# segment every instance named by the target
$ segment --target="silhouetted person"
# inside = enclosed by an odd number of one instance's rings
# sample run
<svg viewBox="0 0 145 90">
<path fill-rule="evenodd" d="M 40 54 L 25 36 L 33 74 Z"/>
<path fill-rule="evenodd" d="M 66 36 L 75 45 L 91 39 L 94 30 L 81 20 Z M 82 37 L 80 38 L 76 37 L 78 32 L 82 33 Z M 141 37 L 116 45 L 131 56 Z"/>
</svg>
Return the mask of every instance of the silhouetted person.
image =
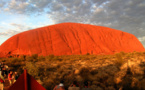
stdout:
<svg viewBox="0 0 145 90">
<path fill-rule="evenodd" d="M 19 77 L 18 73 L 16 71 L 14 74 L 14 82 L 16 82 L 16 81 Z"/>
<path fill-rule="evenodd" d="M 13 72 L 11 70 L 9 74 L 8 75 L 8 79 L 11 86 L 13 83 L 12 79 L 13 80 L 12 74 L 13 76 Z"/>
<path fill-rule="evenodd" d="M 4 69 L 3 67 L 2 72 L 2 74 L 5 78 L 8 74 L 8 73 L 5 67 Z"/>
<path fill-rule="evenodd" d="M 0 90 L 3 90 L 4 86 L 5 79 L 4 78 L 1 73 L 0 75 Z"/>
<path fill-rule="evenodd" d="M 87 80 L 86 82 L 85 80 L 84 84 L 84 88 L 81 90 L 92 90 L 89 85 Z"/>
<path fill-rule="evenodd" d="M 77 81 L 73 81 L 73 83 L 69 86 L 68 90 L 80 90 L 80 86 Z"/>
<path fill-rule="evenodd" d="M 55 86 L 53 90 L 65 90 L 64 85 L 63 83 L 65 82 L 61 81 L 60 80 L 60 84 Z"/>
<path fill-rule="evenodd" d="M 1 62 L 0 65 L 0 75 L 2 72 L 3 66 Z"/>
</svg>

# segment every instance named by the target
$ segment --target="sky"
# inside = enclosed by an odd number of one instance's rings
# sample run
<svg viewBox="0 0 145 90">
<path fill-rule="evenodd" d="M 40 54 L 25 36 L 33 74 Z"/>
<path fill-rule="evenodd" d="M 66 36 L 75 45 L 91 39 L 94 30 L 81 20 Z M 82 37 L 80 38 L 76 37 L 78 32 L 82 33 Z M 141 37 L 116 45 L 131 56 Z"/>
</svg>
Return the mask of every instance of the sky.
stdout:
<svg viewBox="0 0 145 90">
<path fill-rule="evenodd" d="M 0 0 L 0 45 L 6 40 L 12 36 L 21 32 L 32 29 L 45 26 L 61 23 L 68 22 L 74 22 L 79 23 L 90 24 L 99 26 L 103 26 L 112 28 L 127 32 L 135 35 L 141 42 L 144 46 L 145 48 L 145 0 Z"/>
</svg>

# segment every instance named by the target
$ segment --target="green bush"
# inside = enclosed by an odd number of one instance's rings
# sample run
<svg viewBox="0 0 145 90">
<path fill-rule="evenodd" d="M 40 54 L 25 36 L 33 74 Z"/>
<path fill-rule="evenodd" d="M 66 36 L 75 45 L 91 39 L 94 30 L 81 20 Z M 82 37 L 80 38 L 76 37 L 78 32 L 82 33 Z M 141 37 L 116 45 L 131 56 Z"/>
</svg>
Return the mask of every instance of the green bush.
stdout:
<svg viewBox="0 0 145 90">
<path fill-rule="evenodd" d="M 80 70 L 80 71 L 79 75 L 84 79 L 88 79 L 90 77 L 88 77 L 90 73 L 90 69 L 86 67 L 82 67 Z"/>
<path fill-rule="evenodd" d="M 90 55 L 90 53 L 85 54 L 88 55 Z"/>
<path fill-rule="evenodd" d="M 33 59 L 37 59 L 38 58 L 38 54 L 34 54 L 31 56 Z"/>
<path fill-rule="evenodd" d="M 120 53 L 122 56 L 126 54 L 125 52 L 121 51 Z"/>
<path fill-rule="evenodd" d="M 39 56 L 38 59 L 38 61 L 45 61 L 45 57 L 43 56 Z"/>
<path fill-rule="evenodd" d="M 125 63 L 126 61 L 122 58 L 122 54 L 118 53 L 114 55 L 116 56 L 115 64 L 119 67 Z"/>
<path fill-rule="evenodd" d="M 123 79 L 125 74 L 126 67 L 123 67 L 123 69 L 120 69 L 120 66 L 127 62 L 127 60 L 131 60 L 135 62 L 137 60 L 142 60 L 140 67 L 142 71 L 143 70 L 144 66 L 145 55 L 144 57 L 145 52 L 139 53 L 133 52 L 135 53 L 128 53 L 120 52 L 120 53 L 113 55 L 68 55 L 58 56 L 50 55 L 45 57 L 43 56 L 39 56 L 36 54 L 29 56 L 23 57 L 25 56 L 21 56 L 18 58 L 13 58 L 15 57 L 9 58 L 0 58 L 0 61 L 5 61 L 4 64 L 8 65 L 10 70 L 16 71 L 21 75 L 24 69 L 27 69 L 28 73 L 33 76 L 36 80 L 40 79 L 42 81 L 42 85 L 48 90 L 52 90 L 54 87 L 54 86 L 59 84 L 59 81 L 63 79 L 64 80 L 64 84 L 66 88 L 75 80 L 82 86 L 84 81 L 87 80 L 91 82 L 95 82 L 97 86 L 101 87 L 106 90 L 108 90 L 107 86 L 108 87 L 113 87 L 117 90 L 120 86 L 122 82 L 121 81 L 127 82 L 132 80 L 125 80 Z M 142 72 L 141 76 L 139 73 L 139 75 L 134 74 L 128 77 L 134 76 L 133 77 L 137 79 L 133 81 L 132 81 L 133 85 L 138 85 L 136 84 L 137 82 L 135 81 L 143 81 L 138 84 L 141 84 L 143 89 L 143 86 L 145 81 L 143 77 L 144 74 Z M 113 86 L 117 85 L 117 89 Z M 138 90 L 140 89 L 135 89 Z"/>
<path fill-rule="evenodd" d="M 26 66 L 25 68 L 29 71 L 27 72 L 35 78 L 38 78 L 39 72 L 39 68 L 34 64 L 36 63 L 28 62 L 27 61 Z"/>
</svg>

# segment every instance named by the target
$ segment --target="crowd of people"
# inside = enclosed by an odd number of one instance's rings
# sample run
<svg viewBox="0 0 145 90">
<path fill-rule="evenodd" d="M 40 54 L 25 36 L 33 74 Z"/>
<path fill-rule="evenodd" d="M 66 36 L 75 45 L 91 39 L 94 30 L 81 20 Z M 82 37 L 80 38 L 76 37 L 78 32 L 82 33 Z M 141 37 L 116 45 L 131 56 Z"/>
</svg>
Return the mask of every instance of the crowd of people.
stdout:
<svg viewBox="0 0 145 90">
<path fill-rule="evenodd" d="M 8 79 L 9 83 L 9 87 L 10 86 L 16 82 L 16 81 L 19 77 L 18 73 L 16 72 L 11 71 L 13 70 L 9 70 L 9 69 L 8 65 L 7 65 L 2 62 L 0 62 L 0 90 L 4 90 L 5 79 Z M 73 81 L 73 82 L 67 89 L 64 85 L 64 81 L 62 79 L 59 84 L 60 85 L 56 85 L 53 89 L 54 90 L 92 90 L 92 87 L 91 87 L 89 82 L 88 81 L 84 81 L 83 86 L 84 87 L 80 86 L 80 85 L 77 81 Z M 132 88 L 130 86 L 132 85 L 128 85 L 128 82 L 126 83 L 125 84 L 125 85 L 118 89 L 121 90 L 131 90 L 127 88 Z M 127 77 L 127 79 L 130 79 L 128 77 L 132 77 L 130 76 L 128 76 L 127 75 L 130 75 L 131 71 L 130 73 L 130 68 L 128 68 L 127 71 L 126 75 L 124 76 L 125 77 L 127 76 Z M 127 81 L 131 81 L 132 80 L 128 80 L 125 79 L 125 83 Z M 102 90 L 104 89 L 100 89 L 98 90 Z"/>
<path fill-rule="evenodd" d="M 4 64 L 4 62 L 0 62 L 0 90 L 3 90 L 4 88 L 5 79 L 8 79 L 9 81 L 9 86 L 10 86 L 14 83 L 15 83 L 19 76 L 17 72 L 13 72 L 11 69 L 10 71 L 8 65 Z M 75 81 L 69 86 L 68 90 L 80 90 L 80 86 L 77 81 Z M 55 86 L 53 90 L 65 90 L 64 86 L 64 82 L 62 81 L 60 81 L 60 84 Z M 91 90 L 91 87 L 90 89 L 87 81 L 85 81 L 84 84 L 84 88 L 81 90 Z"/>
<path fill-rule="evenodd" d="M 9 70 L 8 65 L 7 65 L 2 62 L 0 62 L 0 90 L 3 90 L 4 88 L 5 79 L 8 78 L 9 82 L 9 86 L 11 86 L 14 82 L 15 84 L 15 82 L 18 78 L 19 76 L 17 72 L 13 72 L 12 70 Z"/>
<path fill-rule="evenodd" d="M 69 86 L 68 90 L 88 90 L 92 90 L 89 85 L 88 81 L 84 81 L 84 84 L 82 89 L 81 88 L 77 81 L 73 81 L 73 83 Z M 60 81 L 60 84 L 55 86 L 53 90 L 65 90 L 64 83 L 63 81 Z"/>
</svg>

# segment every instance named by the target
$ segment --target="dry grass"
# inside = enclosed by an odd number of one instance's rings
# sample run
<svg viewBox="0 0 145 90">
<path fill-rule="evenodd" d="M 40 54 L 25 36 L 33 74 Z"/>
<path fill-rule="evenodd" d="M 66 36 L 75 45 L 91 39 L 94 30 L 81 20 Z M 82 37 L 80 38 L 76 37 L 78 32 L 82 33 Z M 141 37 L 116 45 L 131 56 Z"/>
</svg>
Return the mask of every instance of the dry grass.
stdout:
<svg viewBox="0 0 145 90">
<path fill-rule="evenodd" d="M 133 88 L 137 89 L 135 90 L 145 89 L 144 85 L 145 83 L 145 52 L 139 52 L 127 53 L 122 52 L 112 55 L 92 55 L 86 54 L 88 55 L 82 55 L 58 56 L 50 55 L 45 57 L 35 54 L 31 56 L 22 56 L 19 58 L 13 58 L 15 57 L 9 58 L 0 58 L 0 61 L 2 61 L 9 66 L 11 70 L 16 71 L 20 74 L 22 73 L 25 68 L 28 70 L 29 74 L 31 74 L 35 79 L 39 80 L 44 87 L 49 90 L 53 90 L 52 89 L 55 85 L 59 83 L 59 81 L 63 79 L 66 82 L 64 83 L 66 88 L 75 80 L 79 82 L 82 88 L 83 86 L 83 82 L 86 80 L 90 81 L 90 84 L 93 89 L 94 87 L 109 90 L 115 90 L 120 88 L 121 87 L 125 87 L 127 86 L 124 86 L 124 82 L 128 82 L 127 87 Z M 130 68 L 130 72 L 131 70 L 132 74 L 127 74 L 128 65 Z"/>
</svg>

